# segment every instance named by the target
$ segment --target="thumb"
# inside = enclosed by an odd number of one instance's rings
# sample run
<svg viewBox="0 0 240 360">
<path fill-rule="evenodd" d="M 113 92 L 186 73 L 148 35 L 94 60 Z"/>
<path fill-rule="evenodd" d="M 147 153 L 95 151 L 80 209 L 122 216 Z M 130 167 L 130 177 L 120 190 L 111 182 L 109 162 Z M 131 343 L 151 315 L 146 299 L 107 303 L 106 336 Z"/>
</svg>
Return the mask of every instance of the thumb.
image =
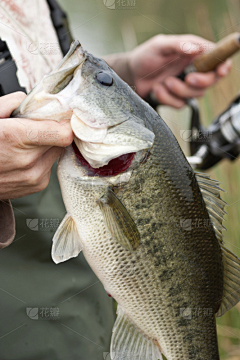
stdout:
<svg viewBox="0 0 240 360">
<path fill-rule="evenodd" d="M 23 92 L 19 92 L 21 91 L 13 93 L 0 97 L 0 118 L 9 118 L 11 114 L 20 104 L 26 97 L 27 95 Z"/>
</svg>

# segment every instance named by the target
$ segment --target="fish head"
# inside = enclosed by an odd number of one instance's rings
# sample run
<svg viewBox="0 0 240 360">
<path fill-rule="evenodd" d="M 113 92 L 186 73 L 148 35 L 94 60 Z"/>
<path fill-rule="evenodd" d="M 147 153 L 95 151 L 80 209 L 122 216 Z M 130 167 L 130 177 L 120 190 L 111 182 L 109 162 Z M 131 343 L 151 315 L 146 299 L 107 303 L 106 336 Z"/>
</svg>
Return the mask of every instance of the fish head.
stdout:
<svg viewBox="0 0 240 360">
<path fill-rule="evenodd" d="M 124 158 L 128 162 L 134 153 L 151 148 L 154 140 L 154 133 L 146 127 L 144 119 L 136 112 L 136 108 L 132 104 L 131 97 L 135 97 L 136 95 L 132 88 L 127 85 L 108 65 L 105 61 L 90 54 L 85 52 L 86 59 L 82 65 L 81 70 L 82 83 L 75 97 L 71 100 L 69 105 L 73 110 L 73 114 L 71 120 L 71 124 L 75 137 L 74 142 L 80 153 L 78 157 L 82 156 L 92 168 L 99 169 L 98 173 L 101 173 L 101 168 L 108 165 L 111 161 L 120 157 L 121 164 Z M 127 154 L 131 154 L 128 156 L 123 156 Z"/>
<path fill-rule="evenodd" d="M 51 119 L 57 121 L 65 119 L 71 119 L 71 124 L 74 135 L 74 150 L 79 159 L 80 166 L 87 166 L 89 170 L 96 169 L 99 175 L 103 166 L 108 166 L 111 161 L 115 160 L 114 169 L 107 171 L 105 167 L 102 173 L 109 174 L 112 170 L 112 174 L 121 172 L 139 152 L 144 153 L 153 146 L 155 134 L 146 126 L 144 117 L 141 112 L 138 112 L 136 104 L 140 99 L 136 94 L 109 66 L 105 61 L 85 51 L 78 41 L 74 41 L 68 53 L 54 70 L 43 78 L 12 115 L 16 117 L 24 117 L 39 120 Z M 117 158 L 122 165 L 121 169 L 117 169 Z"/>
</svg>

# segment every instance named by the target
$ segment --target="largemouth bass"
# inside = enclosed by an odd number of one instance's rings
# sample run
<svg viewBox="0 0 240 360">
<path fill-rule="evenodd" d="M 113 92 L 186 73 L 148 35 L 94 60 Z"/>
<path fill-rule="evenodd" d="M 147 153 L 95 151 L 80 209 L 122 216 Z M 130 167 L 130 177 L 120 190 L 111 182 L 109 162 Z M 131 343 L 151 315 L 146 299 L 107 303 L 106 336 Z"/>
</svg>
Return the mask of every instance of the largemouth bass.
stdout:
<svg viewBox="0 0 240 360">
<path fill-rule="evenodd" d="M 107 291 L 118 303 L 117 318 L 113 331 L 111 343 L 111 358 L 115 360 L 159 360 L 163 353 L 168 360 L 219 360 L 216 330 L 216 316 L 221 316 L 240 300 L 240 260 L 224 247 L 222 237 L 224 208 L 225 202 L 221 199 L 219 184 L 206 174 L 194 173 L 174 136 L 160 116 L 114 73 L 107 63 L 83 50 L 79 43 L 75 40 L 69 52 L 56 69 L 42 80 L 27 97 L 13 115 L 32 118 L 37 120 L 50 119 L 57 121 L 70 118 L 75 137 L 73 145 L 67 148 L 58 165 L 58 176 L 67 214 L 53 237 L 52 258 L 57 263 L 78 255 L 81 251 Z"/>
</svg>

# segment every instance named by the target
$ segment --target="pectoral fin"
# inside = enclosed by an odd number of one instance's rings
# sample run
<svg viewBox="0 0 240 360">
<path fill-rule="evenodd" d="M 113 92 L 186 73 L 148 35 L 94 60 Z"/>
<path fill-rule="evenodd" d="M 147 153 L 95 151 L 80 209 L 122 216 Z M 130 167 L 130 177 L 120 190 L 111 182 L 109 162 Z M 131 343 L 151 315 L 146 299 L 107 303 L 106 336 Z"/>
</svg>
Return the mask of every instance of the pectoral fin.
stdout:
<svg viewBox="0 0 240 360">
<path fill-rule="evenodd" d="M 69 214 L 66 214 L 60 225 L 57 230 L 53 238 L 52 253 L 52 258 L 55 263 L 59 263 L 67 260 L 73 257 L 77 257 L 81 251 L 82 247 L 79 235 L 75 224 L 72 218 Z"/>
<path fill-rule="evenodd" d="M 133 251 L 137 249 L 140 243 L 140 235 L 136 226 L 133 220 L 128 212 L 124 206 L 111 189 L 108 189 L 107 193 L 97 201 L 103 214 L 106 224 L 110 232 L 115 239 L 124 247 L 130 251 Z"/>
</svg>

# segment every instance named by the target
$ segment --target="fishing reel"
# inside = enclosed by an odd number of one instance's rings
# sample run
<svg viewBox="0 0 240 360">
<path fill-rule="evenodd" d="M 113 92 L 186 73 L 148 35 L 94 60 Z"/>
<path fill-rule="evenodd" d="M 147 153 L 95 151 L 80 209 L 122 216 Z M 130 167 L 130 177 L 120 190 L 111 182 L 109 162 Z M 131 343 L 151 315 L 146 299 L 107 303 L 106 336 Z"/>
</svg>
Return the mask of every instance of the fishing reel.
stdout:
<svg viewBox="0 0 240 360">
<path fill-rule="evenodd" d="M 236 159 L 240 153 L 240 93 L 227 109 L 212 122 L 208 129 L 205 128 L 201 125 L 198 104 L 196 99 L 188 99 L 187 102 L 191 110 L 191 123 L 190 130 L 183 131 L 181 135 L 184 141 L 189 142 L 191 155 L 188 160 L 192 167 L 205 170 L 215 165 L 225 157 L 232 161 Z M 240 46 L 240 33 L 233 33 L 224 38 L 217 43 L 215 48 L 210 53 L 204 54 L 196 58 L 193 63 L 188 66 L 178 77 L 183 80 L 188 73 L 193 71 L 206 72 L 216 69 L 217 66 L 239 50 Z M 160 104 L 151 92 L 145 100 L 156 110 Z"/>
<path fill-rule="evenodd" d="M 237 97 L 225 111 L 215 119 L 207 129 L 201 125 L 199 111 L 197 101 L 194 99 L 189 99 L 188 104 L 192 111 L 191 118 L 191 124 L 189 132 L 185 134 L 184 140 L 189 142 L 191 155 L 188 159 L 189 163 L 194 167 L 205 170 L 213 166 L 223 159 L 226 158 L 232 161 L 236 159 L 240 153 L 240 93 Z M 184 137 L 184 132 L 181 136 Z"/>
</svg>

